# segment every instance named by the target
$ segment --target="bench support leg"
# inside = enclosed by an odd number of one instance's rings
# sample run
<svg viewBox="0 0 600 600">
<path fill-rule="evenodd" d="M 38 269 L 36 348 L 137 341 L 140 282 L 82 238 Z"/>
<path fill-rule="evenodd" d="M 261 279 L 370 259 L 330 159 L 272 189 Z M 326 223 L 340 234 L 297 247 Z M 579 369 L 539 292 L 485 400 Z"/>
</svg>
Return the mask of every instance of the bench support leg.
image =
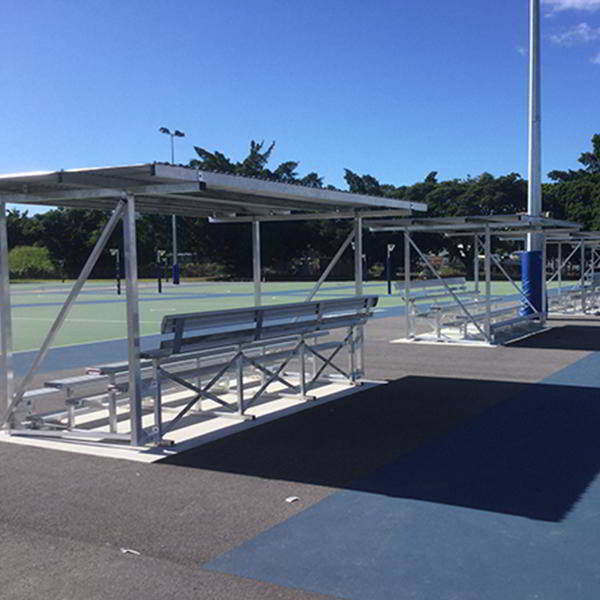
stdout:
<svg viewBox="0 0 600 600">
<path fill-rule="evenodd" d="M 353 328 L 351 328 L 349 332 L 348 349 L 349 370 L 351 383 L 354 384 L 356 380 L 356 356 L 355 349 L 356 343 Z"/>
<path fill-rule="evenodd" d="M 67 414 L 67 426 L 69 430 L 75 429 L 75 406 L 70 400 L 72 396 L 72 389 L 67 388 L 66 392 Z"/>
<path fill-rule="evenodd" d="M 161 375 L 159 361 L 158 359 L 153 359 L 153 376 L 155 384 L 154 403 L 153 407 L 156 441 L 160 443 L 162 439 L 162 398 Z"/>
<path fill-rule="evenodd" d="M 240 416 L 244 414 L 244 407 L 243 374 L 243 356 L 241 352 L 240 352 L 237 358 L 235 367 L 236 371 L 236 385 L 238 409 L 237 412 Z"/>
<path fill-rule="evenodd" d="M 305 345 L 303 340 L 299 350 L 300 382 L 300 392 L 302 397 L 306 397 L 306 368 Z"/>
<path fill-rule="evenodd" d="M 112 434 L 117 432 L 117 423 L 116 400 L 116 378 L 114 374 L 110 376 L 110 381 L 108 389 L 108 402 L 109 424 L 109 430 Z"/>
</svg>

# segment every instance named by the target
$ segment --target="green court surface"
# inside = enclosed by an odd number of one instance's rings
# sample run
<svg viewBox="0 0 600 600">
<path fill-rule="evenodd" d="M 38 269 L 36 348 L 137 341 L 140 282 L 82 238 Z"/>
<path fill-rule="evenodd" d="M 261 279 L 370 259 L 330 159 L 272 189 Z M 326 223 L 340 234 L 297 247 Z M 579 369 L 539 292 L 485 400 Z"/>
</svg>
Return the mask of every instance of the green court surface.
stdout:
<svg viewBox="0 0 600 600">
<path fill-rule="evenodd" d="M 166 282 L 163 286 L 163 294 L 158 294 L 156 282 L 143 281 L 139 283 L 140 335 L 155 334 L 159 332 L 162 317 L 167 314 L 216 310 L 251 306 L 254 302 L 254 286 L 252 282 L 183 282 L 178 287 Z M 123 285 L 123 295 L 117 296 L 115 283 L 92 281 L 85 285 L 55 341 L 54 346 L 60 346 L 122 338 L 126 337 L 126 305 Z M 59 311 L 71 288 L 72 283 L 45 282 L 16 284 L 11 285 L 11 292 L 14 351 L 32 350 L 40 346 L 49 328 Z M 262 285 L 262 304 L 271 304 L 304 301 L 313 286 L 313 282 L 267 282 Z M 403 309 L 403 303 L 397 293 L 388 297 L 386 281 L 364 282 L 363 293 L 380 296 L 378 309 Z M 323 299 L 354 295 L 354 282 L 326 282 L 314 299 Z M 508 282 L 492 282 L 492 294 L 514 294 L 517 290 Z"/>
</svg>

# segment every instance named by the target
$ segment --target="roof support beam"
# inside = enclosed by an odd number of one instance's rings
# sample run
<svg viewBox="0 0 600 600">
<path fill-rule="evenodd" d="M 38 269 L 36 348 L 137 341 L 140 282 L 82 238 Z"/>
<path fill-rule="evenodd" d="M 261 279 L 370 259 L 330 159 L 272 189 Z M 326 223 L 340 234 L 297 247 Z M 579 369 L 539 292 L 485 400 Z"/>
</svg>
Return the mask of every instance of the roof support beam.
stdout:
<svg viewBox="0 0 600 600">
<path fill-rule="evenodd" d="M 215 217 L 209 218 L 210 223 L 222 223 L 251 222 L 257 219 L 263 222 L 274 222 L 287 221 L 310 220 L 345 219 L 354 219 L 357 214 L 356 210 L 351 211 L 312 213 L 301 213 L 269 215 L 254 217 L 247 216 Z M 406 210 L 402 209 L 386 209 L 377 211 L 362 210 L 358 212 L 364 218 L 402 217 L 410 213 Z"/>
<path fill-rule="evenodd" d="M 51 204 L 55 201 L 89 199 L 116 198 L 121 193 L 128 193 L 138 195 L 166 195 L 176 193 L 197 192 L 203 189 L 198 183 L 179 183 L 177 184 L 161 184 L 124 187 L 119 189 L 115 188 L 101 188 L 80 190 L 80 189 L 56 191 L 52 191 L 31 194 L 27 193 L 5 193 L 0 192 L 0 201 L 13 203 L 36 204 Z M 201 200 L 201 198 L 196 198 L 196 200 Z"/>
</svg>

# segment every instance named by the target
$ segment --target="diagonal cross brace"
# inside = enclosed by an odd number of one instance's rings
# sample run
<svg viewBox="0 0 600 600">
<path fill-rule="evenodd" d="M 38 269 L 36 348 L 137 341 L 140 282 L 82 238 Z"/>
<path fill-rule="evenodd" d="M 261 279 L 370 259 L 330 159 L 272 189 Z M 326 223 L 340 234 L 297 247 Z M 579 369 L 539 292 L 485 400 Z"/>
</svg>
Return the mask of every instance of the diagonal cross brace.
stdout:
<svg viewBox="0 0 600 600">
<path fill-rule="evenodd" d="M 47 354 L 52 343 L 67 317 L 79 293 L 83 287 L 123 213 L 126 202 L 120 199 L 117 205 L 86 262 L 78 278 L 50 329 L 26 375 L 21 382 L 4 414 L 0 418 L 0 428 L 8 421 L 22 400 L 24 394 Z"/>
</svg>

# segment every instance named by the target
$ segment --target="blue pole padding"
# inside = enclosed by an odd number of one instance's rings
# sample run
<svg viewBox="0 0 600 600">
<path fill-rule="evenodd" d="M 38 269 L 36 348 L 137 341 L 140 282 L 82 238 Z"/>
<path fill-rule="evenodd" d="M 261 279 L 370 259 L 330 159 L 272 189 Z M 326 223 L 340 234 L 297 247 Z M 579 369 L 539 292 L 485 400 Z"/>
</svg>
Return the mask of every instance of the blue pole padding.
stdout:
<svg viewBox="0 0 600 600">
<path fill-rule="evenodd" d="M 172 275 L 173 284 L 179 284 L 180 282 L 180 267 L 178 263 L 177 264 L 173 264 Z"/>
<path fill-rule="evenodd" d="M 526 251 L 521 254 L 521 270 L 522 290 L 525 296 L 538 313 L 542 311 L 542 251 Z M 534 312 L 529 304 L 523 302 L 520 312 L 523 316 Z"/>
</svg>

